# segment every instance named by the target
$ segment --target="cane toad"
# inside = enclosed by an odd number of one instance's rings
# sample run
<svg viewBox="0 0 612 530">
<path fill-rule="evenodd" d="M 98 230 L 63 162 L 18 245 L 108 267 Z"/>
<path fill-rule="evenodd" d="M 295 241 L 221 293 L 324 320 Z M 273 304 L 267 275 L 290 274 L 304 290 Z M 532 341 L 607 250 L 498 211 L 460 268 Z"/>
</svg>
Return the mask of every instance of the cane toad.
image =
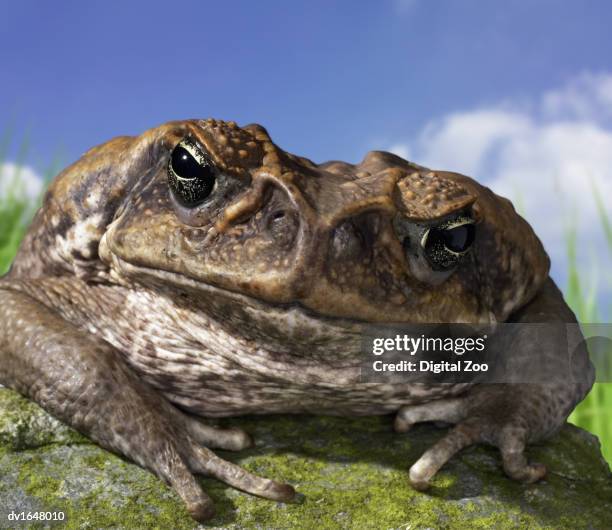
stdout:
<svg viewBox="0 0 612 530">
<path fill-rule="evenodd" d="M 209 119 L 171 122 L 134 137 L 119 137 L 90 150 L 54 179 L 7 275 L 0 279 L 0 382 L 24 394 L 99 444 L 151 470 L 177 490 L 194 518 L 205 521 L 215 510 L 193 475 L 206 473 L 251 494 L 288 502 L 295 494 L 292 486 L 256 476 L 218 457 L 211 449 L 241 450 L 253 443 L 247 432 L 211 426 L 197 418 L 285 412 L 348 415 L 396 413 L 395 430 L 406 431 L 417 421 L 445 421 L 456 425 L 409 470 L 410 483 L 421 490 L 452 455 L 469 444 L 484 442 L 500 447 L 505 472 L 512 478 L 535 482 L 545 474 L 543 465 L 526 462 L 525 444 L 552 434 L 589 390 L 594 374 L 585 352 L 573 377 L 543 385 L 395 384 L 364 383 L 360 378 L 360 339 L 364 326 L 375 323 L 467 322 L 472 323 L 576 321 L 549 275 L 549 259 L 534 232 L 507 201 L 465 175 L 427 169 L 386 152 L 369 152 L 358 165 L 335 161 L 319 164 L 286 152 L 274 144 L 263 127 Z M 554 342 L 526 338 L 520 344 L 531 356 L 556 355 Z"/>
</svg>

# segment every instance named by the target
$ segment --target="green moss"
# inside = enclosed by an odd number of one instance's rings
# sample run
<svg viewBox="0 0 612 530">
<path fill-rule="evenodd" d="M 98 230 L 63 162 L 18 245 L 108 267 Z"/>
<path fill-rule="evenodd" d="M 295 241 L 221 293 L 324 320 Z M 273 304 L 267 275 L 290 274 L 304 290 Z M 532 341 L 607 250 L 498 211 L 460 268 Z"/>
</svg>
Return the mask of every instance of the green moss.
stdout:
<svg viewBox="0 0 612 530">
<path fill-rule="evenodd" d="M 0 446 L 16 450 L 39 447 L 52 443 L 84 443 L 89 442 L 86 438 L 49 415 L 37 405 L 16 393 L 0 388 Z"/>
<path fill-rule="evenodd" d="M 612 528 L 612 517 L 609 510 L 612 487 L 609 471 L 602 463 L 596 441 L 580 430 L 567 426 L 558 438 L 531 450 L 530 456 L 547 464 L 551 470 L 549 478 L 540 484 L 528 486 L 511 481 L 503 475 L 497 450 L 483 447 L 469 448 L 443 468 L 427 494 L 417 492 L 408 486 L 407 468 L 446 431 L 420 425 L 406 435 L 393 434 L 389 417 L 349 419 L 295 416 L 261 418 L 249 417 L 220 422 L 226 425 L 239 425 L 254 434 L 258 447 L 239 453 L 219 452 L 220 456 L 236 462 L 255 473 L 293 484 L 300 493 L 299 502 L 284 504 L 261 499 L 236 491 L 214 480 L 204 479 L 201 483 L 216 504 L 217 515 L 208 526 L 227 528 L 468 528 Z M 15 444 L 0 446 L 0 474 L 13 491 L 23 490 L 23 503 L 66 514 L 67 528 L 196 528 L 176 494 L 150 473 L 88 443 L 77 445 L 55 441 L 42 447 L 14 450 Z M 0 487 L 0 506 L 7 493 Z M 0 407 L 0 418 L 8 417 Z M 34 435 L 25 432 L 25 440 Z M 36 415 L 41 411 L 29 408 Z M 25 421 L 32 428 L 37 424 Z"/>
<path fill-rule="evenodd" d="M 79 453 L 72 455 L 72 462 L 67 463 L 57 447 L 51 446 L 46 448 L 22 453 L 19 463 L 18 485 L 31 497 L 35 499 L 43 511 L 62 511 L 66 515 L 64 528 L 107 528 L 116 527 L 139 528 L 193 528 L 194 524 L 177 496 L 149 473 L 93 446 L 79 448 Z M 82 484 L 77 483 L 85 477 Z M 121 495 L 124 491 L 130 494 Z"/>
<path fill-rule="evenodd" d="M 245 496 L 238 498 L 236 503 L 241 513 L 241 520 L 249 521 L 254 526 L 277 528 L 397 528 L 404 524 L 414 528 L 436 527 L 471 528 L 490 528 L 499 523 L 508 528 L 508 522 L 516 521 L 531 529 L 540 527 L 535 518 L 518 510 L 501 513 L 487 513 L 487 508 L 482 508 L 471 502 L 466 503 L 448 502 L 416 492 L 408 487 L 405 473 L 399 470 L 383 473 L 375 466 L 367 464 L 351 466 L 344 471 L 324 473 L 321 480 L 317 475 L 293 467 L 293 457 L 283 463 L 282 458 L 275 458 L 272 468 L 276 471 L 273 476 L 280 476 L 284 468 L 287 472 L 283 478 L 298 486 L 305 497 L 304 503 L 283 506 L 269 503 L 255 502 Z M 447 476 L 437 482 L 438 487 L 443 488 L 443 484 L 449 482 Z"/>
</svg>

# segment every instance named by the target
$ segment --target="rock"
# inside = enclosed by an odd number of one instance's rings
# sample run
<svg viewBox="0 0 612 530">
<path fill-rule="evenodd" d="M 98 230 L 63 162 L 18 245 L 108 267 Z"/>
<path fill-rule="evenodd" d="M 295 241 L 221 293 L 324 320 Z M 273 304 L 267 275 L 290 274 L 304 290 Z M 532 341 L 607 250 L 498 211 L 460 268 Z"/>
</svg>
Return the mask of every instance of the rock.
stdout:
<svg viewBox="0 0 612 530">
<path fill-rule="evenodd" d="M 412 491 L 407 482 L 407 468 L 445 431 L 428 425 L 419 425 L 406 435 L 392 433 L 390 416 L 352 419 L 300 416 L 238 418 L 221 424 L 242 426 L 255 436 L 257 448 L 239 453 L 218 452 L 258 474 L 292 483 L 302 495 L 300 503 L 282 504 L 249 496 L 210 479 L 201 480 L 204 487 L 217 503 L 217 517 L 205 528 L 380 528 L 384 529 L 451 528 L 612 528 L 612 476 L 601 454 L 597 437 L 568 424 L 557 437 L 541 445 L 530 447 L 530 457 L 549 466 L 549 477 L 536 485 L 522 485 L 504 477 L 496 449 L 481 447 L 468 448 L 443 468 L 428 493 Z M 172 490 L 147 471 L 101 449 L 45 413 L 40 408 L 7 389 L 0 389 L 0 528 L 38 527 L 97 528 L 197 528 Z M 17 523 L 8 519 L 10 512 L 64 512 L 65 522 Z"/>
</svg>

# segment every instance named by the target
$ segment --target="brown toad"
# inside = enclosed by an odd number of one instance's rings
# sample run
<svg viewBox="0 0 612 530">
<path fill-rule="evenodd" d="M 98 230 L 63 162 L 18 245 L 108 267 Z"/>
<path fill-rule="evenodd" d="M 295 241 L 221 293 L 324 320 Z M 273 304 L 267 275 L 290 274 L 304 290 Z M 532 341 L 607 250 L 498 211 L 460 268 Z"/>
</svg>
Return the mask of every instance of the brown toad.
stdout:
<svg viewBox="0 0 612 530">
<path fill-rule="evenodd" d="M 525 444 L 552 434 L 591 387 L 594 372 L 583 349 L 572 377 L 556 379 L 545 385 L 375 384 L 360 381 L 360 334 L 369 323 L 417 323 L 576 322 L 548 274 L 549 260 L 534 232 L 507 201 L 464 175 L 425 169 L 386 152 L 370 152 L 359 165 L 331 161 L 320 165 L 278 149 L 261 126 L 211 120 L 171 121 L 136 137 L 119 137 L 92 149 L 53 181 L 8 274 L 0 280 L 0 382 L 26 395 L 104 447 L 147 467 L 175 488 L 196 520 L 208 519 L 215 510 L 193 475 L 208 474 L 250 493 L 285 502 L 295 495 L 291 486 L 260 478 L 216 456 L 209 448 L 239 450 L 253 443 L 244 431 L 211 427 L 194 418 L 283 412 L 362 415 L 397 412 L 395 428 L 402 432 L 418 421 L 446 421 L 457 425 L 410 468 L 410 482 L 421 489 L 454 453 L 471 443 L 486 442 L 500 447 L 505 473 L 518 480 L 535 481 L 546 473 L 543 466 L 526 462 Z M 561 356 L 553 341 L 525 337 L 518 345 L 534 356 Z"/>
</svg>

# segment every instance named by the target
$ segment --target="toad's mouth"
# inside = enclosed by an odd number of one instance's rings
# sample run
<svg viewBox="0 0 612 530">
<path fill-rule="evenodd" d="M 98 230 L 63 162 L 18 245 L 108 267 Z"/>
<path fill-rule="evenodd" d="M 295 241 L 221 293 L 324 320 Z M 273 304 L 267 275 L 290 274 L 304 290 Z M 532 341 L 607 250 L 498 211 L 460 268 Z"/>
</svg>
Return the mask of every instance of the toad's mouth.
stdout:
<svg viewBox="0 0 612 530">
<path fill-rule="evenodd" d="M 120 276 L 137 282 L 146 286 L 152 284 L 160 291 L 166 291 L 179 289 L 184 290 L 186 294 L 196 294 L 200 296 L 204 293 L 211 295 L 215 298 L 227 299 L 245 306 L 256 308 L 263 311 L 279 311 L 286 312 L 296 310 L 311 318 L 327 321 L 341 327 L 350 328 L 378 323 L 364 319 L 334 316 L 316 312 L 297 301 L 287 302 L 274 302 L 260 299 L 250 295 L 189 277 L 177 272 L 156 269 L 142 265 L 135 265 L 113 254 L 113 268 L 119 272 Z"/>
<path fill-rule="evenodd" d="M 179 307 L 206 315 L 214 322 L 229 330 L 235 335 L 254 341 L 259 346 L 270 351 L 290 353 L 299 357 L 312 359 L 318 357 L 327 361 L 333 360 L 334 365 L 353 364 L 362 351 L 362 339 L 365 329 L 374 323 L 363 320 L 344 318 L 318 313 L 297 302 L 279 303 L 270 302 L 194 279 L 175 272 L 160 270 L 130 263 L 113 254 L 111 267 L 120 277 L 148 289 L 154 289 L 161 296 L 169 298 Z"/>
</svg>

